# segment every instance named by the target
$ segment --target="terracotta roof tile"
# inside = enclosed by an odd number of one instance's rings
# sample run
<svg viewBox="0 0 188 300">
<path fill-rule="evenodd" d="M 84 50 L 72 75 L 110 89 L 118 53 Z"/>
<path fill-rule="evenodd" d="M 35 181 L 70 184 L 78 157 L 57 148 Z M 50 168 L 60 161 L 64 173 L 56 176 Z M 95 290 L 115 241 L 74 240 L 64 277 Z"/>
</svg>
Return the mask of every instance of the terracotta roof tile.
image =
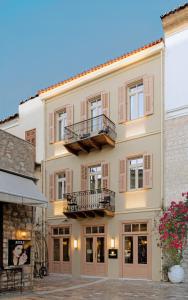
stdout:
<svg viewBox="0 0 188 300">
<path fill-rule="evenodd" d="M 170 11 L 165 13 L 166 14 L 161 15 L 161 19 L 162 19 L 172 14 L 176 13 L 176 12 L 181 10 L 187 7 L 188 6 L 188 2 L 186 2 L 186 3 L 180 6 L 179 6 L 173 10 Z"/>
<path fill-rule="evenodd" d="M 38 91 L 38 94 L 40 94 L 44 93 L 48 91 L 64 85 L 74 80 L 84 76 L 102 68 L 112 64 L 116 62 L 120 61 L 132 55 L 142 51 L 158 44 L 162 42 L 163 40 L 161 37 L 160 39 L 145 45 L 137 49 L 122 55 L 116 58 L 110 60 L 104 63 L 91 68 L 87 70 L 77 74 L 65 80 L 52 85 L 46 88 L 42 89 Z"/>
<path fill-rule="evenodd" d="M 12 120 L 20 116 L 18 115 L 20 114 L 16 113 L 14 114 L 9 116 L 1 120 L 0 119 L 0 124 L 2 124 Z"/>
</svg>

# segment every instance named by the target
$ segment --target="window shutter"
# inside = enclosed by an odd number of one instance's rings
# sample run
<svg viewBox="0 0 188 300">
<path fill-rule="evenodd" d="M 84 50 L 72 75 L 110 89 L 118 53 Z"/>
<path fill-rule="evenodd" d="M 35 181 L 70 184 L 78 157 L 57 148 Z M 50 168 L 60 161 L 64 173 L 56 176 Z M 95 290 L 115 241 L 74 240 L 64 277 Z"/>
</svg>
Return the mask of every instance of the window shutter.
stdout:
<svg viewBox="0 0 188 300">
<path fill-rule="evenodd" d="M 54 113 L 49 113 L 49 143 L 54 143 Z"/>
<path fill-rule="evenodd" d="M 87 100 L 85 100 L 81 102 L 80 117 L 81 121 L 87 120 L 88 118 L 88 104 Z"/>
<path fill-rule="evenodd" d="M 81 165 L 81 191 L 83 191 L 87 190 L 88 184 L 87 185 L 88 181 L 87 183 L 88 179 L 88 170 L 87 166 L 83 165 Z"/>
<path fill-rule="evenodd" d="M 152 188 L 152 155 L 150 154 L 144 154 L 143 157 L 144 168 L 143 171 L 143 184 L 144 188 Z"/>
<path fill-rule="evenodd" d="M 73 105 L 68 105 L 66 106 L 67 120 L 67 126 L 74 124 L 73 123 Z"/>
<path fill-rule="evenodd" d="M 102 164 L 102 188 L 104 188 L 109 189 L 110 183 L 110 164 L 105 162 L 103 163 Z"/>
<path fill-rule="evenodd" d="M 49 175 L 49 198 L 50 202 L 53 202 L 55 199 L 55 174 L 53 173 Z"/>
<path fill-rule="evenodd" d="M 122 159 L 124 160 L 119 160 L 119 192 L 121 193 L 126 192 L 126 159 Z"/>
<path fill-rule="evenodd" d="M 66 182 L 66 193 L 72 193 L 73 191 L 73 171 L 71 169 L 67 169 L 65 170 Z"/>
<path fill-rule="evenodd" d="M 126 122 L 127 120 L 127 89 L 125 85 L 118 88 L 118 122 L 121 123 Z"/>
<path fill-rule="evenodd" d="M 144 111 L 145 115 L 149 115 L 153 114 L 154 106 L 153 108 L 154 88 L 154 80 L 153 76 L 146 76 L 143 78 L 144 90 Z"/>
<path fill-rule="evenodd" d="M 109 93 L 101 93 L 102 106 L 103 114 L 108 117 L 110 116 L 109 105 Z"/>
</svg>

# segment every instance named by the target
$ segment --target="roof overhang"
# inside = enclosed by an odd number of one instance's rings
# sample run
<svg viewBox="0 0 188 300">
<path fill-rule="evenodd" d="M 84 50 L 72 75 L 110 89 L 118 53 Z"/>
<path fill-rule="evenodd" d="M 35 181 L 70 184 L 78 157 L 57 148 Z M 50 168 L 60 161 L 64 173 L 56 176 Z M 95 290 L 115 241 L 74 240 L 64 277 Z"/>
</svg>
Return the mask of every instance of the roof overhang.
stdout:
<svg viewBox="0 0 188 300">
<path fill-rule="evenodd" d="M 162 38 L 159 42 L 147 48 L 147 47 L 139 51 L 136 51 L 127 56 L 112 63 L 106 63 L 106 65 L 101 67 L 94 71 L 90 72 L 91 71 L 86 71 L 86 75 L 81 76 L 77 78 L 73 79 L 68 82 L 61 85 L 57 87 L 51 88 L 48 90 L 44 91 L 40 93 L 39 98 L 42 100 L 47 100 L 62 93 L 66 92 L 80 86 L 84 84 L 86 84 L 93 80 L 95 80 L 103 76 L 107 75 L 111 73 L 119 70 L 125 67 L 130 65 L 130 64 L 138 62 L 142 60 L 150 57 L 158 53 L 164 48 L 164 44 Z"/>
<path fill-rule="evenodd" d="M 44 196 L 38 189 L 36 185 L 32 179 L 30 179 L 17 175 L 8 172 L 0 171 L 0 202 L 2 202 L 20 204 L 32 206 L 42 206 L 47 207 L 47 200 Z"/>
</svg>

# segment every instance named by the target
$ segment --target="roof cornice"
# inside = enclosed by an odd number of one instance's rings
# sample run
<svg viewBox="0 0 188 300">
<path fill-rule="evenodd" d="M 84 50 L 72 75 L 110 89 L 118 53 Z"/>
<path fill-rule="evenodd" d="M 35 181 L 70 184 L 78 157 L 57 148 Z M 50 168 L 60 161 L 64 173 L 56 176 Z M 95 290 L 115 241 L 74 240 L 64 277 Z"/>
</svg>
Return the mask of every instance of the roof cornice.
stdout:
<svg viewBox="0 0 188 300">
<path fill-rule="evenodd" d="M 148 44 L 143 47 L 126 54 L 122 56 L 95 67 L 77 75 L 50 87 L 46 89 L 39 91 L 39 96 L 41 100 L 46 100 L 50 98 L 58 95 L 80 86 L 86 84 L 91 81 L 99 78 L 109 74 L 115 71 L 117 71 L 133 63 L 139 62 L 139 61 L 147 58 L 160 52 L 164 45 L 162 38 L 152 43 Z"/>
</svg>

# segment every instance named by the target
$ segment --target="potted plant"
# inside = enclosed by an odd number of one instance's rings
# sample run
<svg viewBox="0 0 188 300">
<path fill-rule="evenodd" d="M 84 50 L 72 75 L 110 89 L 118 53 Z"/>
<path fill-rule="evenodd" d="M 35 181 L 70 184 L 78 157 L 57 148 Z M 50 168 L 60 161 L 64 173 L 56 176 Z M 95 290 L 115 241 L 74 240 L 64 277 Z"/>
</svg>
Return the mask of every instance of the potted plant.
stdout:
<svg viewBox="0 0 188 300">
<path fill-rule="evenodd" d="M 188 223 L 188 201 L 187 196 L 185 201 L 171 202 L 170 207 L 165 210 L 159 221 L 159 232 L 161 245 L 165 262 L 168 267 L 168 277 L 171 282 L 176 283 L 182 282 L 184 279 L 184 271 L 181 264 L 183 257 L 183 251 L 185 247 L 187 241 Z"/>
</svg>

